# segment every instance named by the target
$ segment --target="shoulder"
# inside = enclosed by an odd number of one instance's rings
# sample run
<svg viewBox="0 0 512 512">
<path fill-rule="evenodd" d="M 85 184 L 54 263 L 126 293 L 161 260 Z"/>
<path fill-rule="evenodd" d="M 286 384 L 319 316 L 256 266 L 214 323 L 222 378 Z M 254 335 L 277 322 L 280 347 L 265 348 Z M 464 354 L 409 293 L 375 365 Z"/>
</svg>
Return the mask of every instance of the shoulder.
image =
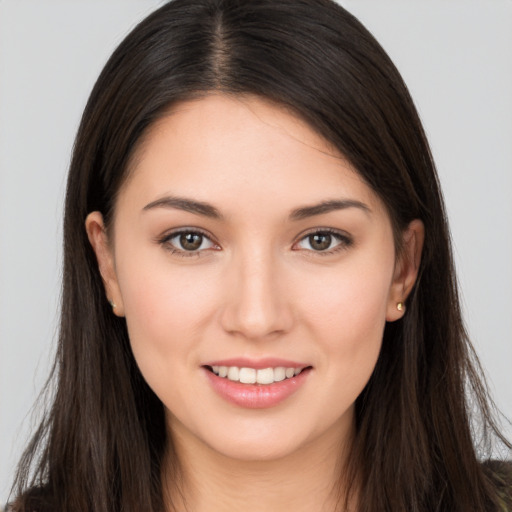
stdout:
<svg viewBox="0 0 512 512">
<path fill-rule="evenodd" d="M 500 512 L 512 512 L 512 461 L 487 460 L 482 464 L 485 472 L 495 486 L 500 507 Z"/>
<path fill-rule="evenodd" d="M 53 502 L 46 487 L 32 487 L 26 491 L 20 496 L 16 498 L 13 502 L 9 503 L 5 506 L 5 510 L 0 508 L 0 512 L 53 512 L 58 509 Z"/>
</svg>

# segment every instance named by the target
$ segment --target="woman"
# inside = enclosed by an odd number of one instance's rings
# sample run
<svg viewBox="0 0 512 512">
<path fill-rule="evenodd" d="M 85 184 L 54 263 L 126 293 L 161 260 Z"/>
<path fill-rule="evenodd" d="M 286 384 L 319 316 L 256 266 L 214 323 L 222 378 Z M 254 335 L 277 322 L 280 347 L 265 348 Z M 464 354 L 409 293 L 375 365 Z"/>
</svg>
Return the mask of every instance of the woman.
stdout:
<svg viewBox="0 0 512 512">
<path fill-rule="evenodd" d="M 475 452 L 465 389 L 471 392 L 485 433 L 511 448 L 494 425 L 461 320 L 445 215 L 432 158 L 415 108 L 396 69 L 369 33 L 339 5 L 322 0 L 252 2 L 175 0 L 149 16 L 120 45 L 99 77 L 82 118 L 70 170 L 66 197 L 64 283 L 55 401 L 20 464 L 15 510 L 274 510 L 498 511 L 511 506 L 509 470 L 505 464 L 481 463 Z"/>
</svg>

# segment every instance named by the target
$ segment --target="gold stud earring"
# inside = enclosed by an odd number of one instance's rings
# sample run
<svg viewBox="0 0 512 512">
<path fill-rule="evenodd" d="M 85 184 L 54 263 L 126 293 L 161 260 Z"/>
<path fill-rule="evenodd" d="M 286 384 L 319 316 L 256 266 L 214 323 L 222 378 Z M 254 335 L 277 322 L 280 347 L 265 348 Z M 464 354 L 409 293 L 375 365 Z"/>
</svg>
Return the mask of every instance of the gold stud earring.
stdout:
<svg viewBox="0 0 512 512">
<path fill-rule="evenodd" d="M 398 312 L 399 311 L 403 311 L 404 307 L 404 304 L 402 302 L 398 302 L 396 307 L 397 307 Z"/>
</svg>

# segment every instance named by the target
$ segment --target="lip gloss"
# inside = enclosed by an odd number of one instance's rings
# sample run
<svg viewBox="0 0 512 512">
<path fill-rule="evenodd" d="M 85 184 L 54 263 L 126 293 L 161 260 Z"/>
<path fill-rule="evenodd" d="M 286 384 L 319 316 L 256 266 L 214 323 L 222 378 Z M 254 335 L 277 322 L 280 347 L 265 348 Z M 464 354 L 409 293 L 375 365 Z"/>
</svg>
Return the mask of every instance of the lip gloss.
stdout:
<svg viewBox="0 0 512 512">
<path fill-rule="evenodd" d="M 262 360 L 256 363 L 238 360 L 221 361 L 206 365 L 203 369 L 214 391 L 224 399 L 231 403 L 240 407 L 255 409 L 260 409 L 273 407 L 278 405 L 300 389 L 300 388 L 306 381 L 312 367 L 305 367 L 299 363 L 293 363 L 288 361 L 276 360 Z M 276 366 L 291 367 L 302 367 L 304 368 L 298 375 L 281 381 L 268 384 L 247 384 L 230 380 L 224 377 L 220 377 L 208 369 L 207 366 L 231 366 L 257 368 L 278 367 Z"/>
</svg>

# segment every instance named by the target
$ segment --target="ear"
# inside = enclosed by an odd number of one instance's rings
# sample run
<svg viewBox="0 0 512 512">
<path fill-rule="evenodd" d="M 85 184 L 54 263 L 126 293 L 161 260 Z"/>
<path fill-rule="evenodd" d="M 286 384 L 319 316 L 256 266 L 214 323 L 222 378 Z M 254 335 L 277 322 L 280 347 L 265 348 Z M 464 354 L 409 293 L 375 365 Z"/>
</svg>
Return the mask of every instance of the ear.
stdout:
<svg viewBox="0 0 512 512">
<path fill-rule="evenodd" d="M 114 314 L 121 317 L 124 316 L 124 307 L 115 269 L 113 252 L 108 240 L 107 234 L 105 230 L 102 214 L 98 211 L 94 211 L 88 215 L 85 222 L 85 227 L 88 237 L 97 259 L 99 269 L 103 282 L 107 298 L 111 304 Z"/>
<path fill-rule="evenodd" d="M 390 290 L 386 318 L 389 322 L 399 320 L 405 313 L 405 302 L 416 281 L 421 260 L 421 256 L 424 240 L 424 226 L 422 221 L 415 218 L 402 233 L 402 249 L 397 259 L 393 279 Z"/>
</svg>

